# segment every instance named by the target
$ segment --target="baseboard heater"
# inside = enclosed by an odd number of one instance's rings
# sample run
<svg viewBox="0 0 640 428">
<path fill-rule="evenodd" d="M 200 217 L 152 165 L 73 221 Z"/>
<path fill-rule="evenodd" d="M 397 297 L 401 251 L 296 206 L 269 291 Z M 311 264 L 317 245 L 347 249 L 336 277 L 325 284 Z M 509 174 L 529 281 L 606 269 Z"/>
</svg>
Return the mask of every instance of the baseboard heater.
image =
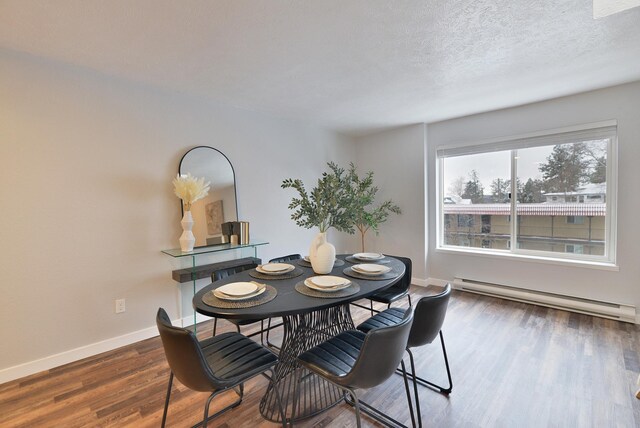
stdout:
<svg viewBox="0 0 640 428">
<path fill-rule="evenodd" d="M 634 306 L 605 302 L 525 289 L 509 286 L 496 284 L 461 278 L 454 278 L 453 285 L 455 289 L 501 298 L 555 308 L 585 314 L 632 323 L 636 323 L 636 307 Z"/>
</svg>

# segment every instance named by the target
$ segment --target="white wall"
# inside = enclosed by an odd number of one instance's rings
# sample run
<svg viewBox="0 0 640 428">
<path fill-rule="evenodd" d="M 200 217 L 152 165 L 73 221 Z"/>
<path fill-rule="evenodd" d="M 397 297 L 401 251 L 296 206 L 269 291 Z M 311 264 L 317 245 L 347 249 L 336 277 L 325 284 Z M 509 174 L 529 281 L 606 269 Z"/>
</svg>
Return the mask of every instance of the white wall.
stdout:
<svg viewBox="0 0 640 428">
<path fill-rule="evenodd" d="M 428 202 L 429 232 L 429 266 L 430 276 L 438 279 L 451 280 L 457 276 L 502 284 L 611 302 L 640 305 L 640 268 L 638 248 L 640 241 L 640 228 L 638 222 L 640 203 L 638 188 L 640 181 L 640 82 L 629 84 L 533 104 L 456 119 L 427 125 L 429 196 Z M 435 215 L 435 151 L 438 146 L 483 140 L 600 121 L 615 118 L 618 122 L 618 228 L 617 263 L 620 271 L 607 271 L 571 266 L 529 262 L 500 258 L 490 258 L 440 252 L 436 250 Z"/>
<path fill-rule="evenodd" d="M 350 160 L 352 149 L 343 145 L 345 140 L 330 132 L 272 118 L 260 114 L 225 107 L 104 76 L 85 70 L 0 50 L 0 199 L 3 208 L 0 224 L 0 271 L 2 275 L 2 309 L 0 313 L 0 335 L 3 345 L 0 354 L 0 382 L 97 349 L 107 348 L 114 337 L 134 338 L 136 332 L 152 333 L 157 307 L 166 307 L 174 320 L 178 315 L 177 287 L 171 278 L 172 261 L 159 250 L 177 247 L 180 230 L 180 205 L 170 186 L 182 154 L 195 145 L 210 145 L 226 153 L 236 170 L 239 218 L 251 222 L 251 235 L 271 242 L 258 253 L 264 259 L 294 252 L 306 252 L 314 232 L 298 228 L 291 220 L 287 206 L 292 194 L 279 188 L 283 178 L 297 177 L 309 182 L 319 176 L 328 160 Z M 126 298 L 127 310 L 122 314 L 113 314 L 115 298 Z M 6 369 L 26 363 L 20 370 Z M 102 348 L 92 345 L 107 340 Z M 60 352 L 62 357 L 45 359 Z M 46 358 L 36 365 L 28 362 Z"/>
<path fill-rule="evenodd" d="M 425 128 L 423 124 L 417 124 L 394 129 L 355 139 L 354 141 L 356 165 L 361 176 L 368 171 L 374 171 L 374 184 L 380 188 L 377 197 L 378 203 L 391 198 L 402 210 L 402 215 L 391 214 L 386 222 L 381 225 L 379 236 L 370 230 L 365 237 L 366 250 L 410 257 L 413 263 L 413 276 L 418 284 L 427 277 L 426 269 L 425 200 L 425 178 L 424 174 L 425 154 Z M 360 251 L 360 236 L 358 231 L 352 236 L 341 236 L 345 246 L 349 251 Z"/>
</svg>

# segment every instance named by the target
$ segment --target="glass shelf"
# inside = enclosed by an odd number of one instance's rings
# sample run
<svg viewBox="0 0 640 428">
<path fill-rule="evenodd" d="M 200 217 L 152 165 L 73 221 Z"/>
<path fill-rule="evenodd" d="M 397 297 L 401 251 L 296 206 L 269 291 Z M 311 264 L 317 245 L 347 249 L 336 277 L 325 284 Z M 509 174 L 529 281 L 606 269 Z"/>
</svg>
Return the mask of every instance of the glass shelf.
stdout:
<svg viewBox="0 0 640 428">
<path fill-rule="evenodd" d="M 211 253 L 227 251 L 245 248 L 252 248 L 270 243 L 266 241 L 256 240 L 257 241 L 252 241 L 248 244 L 222 244 L 200 247 L 194 248 L 194 250 L 189 252 L 184 252 L 179 248 L 164 250 L 162 250 L 162 253 L 178 258 L 178 257 L 197 256 L 197 255 Z"/>
<path fill-rule="evenodd" d="M 194 248 L 194 250 L 189 252 L 184 252 L 179 248 L 164 250 L 161 252 L 163 253 L 177 259 L 181 259 L 181 264 L 187 257 L 191 258 L 190 266 L 192 270 L 191 279 L 193 296 L 196 292 L 196 282 L 197 280 L 195 271 L 197 266 L 197 256 L 208 254 L 220 253 L 230 251 L 248 249 L 253 249 L 254 257 L 257 257 L 257 248 L 260 246 L 269 244 L 269 242 L 260 240 L 255 240 L 247 244 L 219 244 Z M 182 292 L 180 289 L 180 305 L 179 312 L 180 320 L 183 320 L 182 310 L 183 306 L 182 297 Z M 193 326 L 194 332 L 197 332 L 196 327 L 196 313 L 194 310 L 193 317 Z"/>
</svg>

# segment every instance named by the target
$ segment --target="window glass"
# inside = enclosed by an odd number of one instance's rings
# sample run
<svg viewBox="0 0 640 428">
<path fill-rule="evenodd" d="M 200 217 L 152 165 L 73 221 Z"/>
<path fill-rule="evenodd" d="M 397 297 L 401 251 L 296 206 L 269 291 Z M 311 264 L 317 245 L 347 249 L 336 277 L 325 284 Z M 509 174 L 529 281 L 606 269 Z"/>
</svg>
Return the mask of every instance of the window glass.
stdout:
<svg viewBox="0 0 640 428">
<path fill-rule="evenodd" d="M 491 231 L 504 236 L 509 227 L 507 219 L 509 213 L 510 175 L 510 152 L 494 152 L 452 157 L 444 159 L 444 190 L 442 203 L 444 218 L 453 218 L 454 222 L 444 221 L 444 244 L 481 248 L 495 248 L 502 248 L 506 248 L 506 240 L 497 236 L 492 236 Z M 490 216 L 486 215 L 488 209 L 496 206 L 505 213 L 501 216 Z"/>
<path fill-rule="evenodd" d="M 606 186 L 607 140 L 597 140 L 522 149 L 518 150 L 516 155 L 518 178 L 517 210 L 519 215 L 519 222 L 517 226 L 517 237 L 518 247 L 522 249 L 560 253 L 583 254 L 602 256 L 606 253 L 604 239 L 606 207 Z"/>
<path fill-rule="evenodd" d="M 615 142 L 615 127 L 594 129 L 592 138 L 588 138 L 589 130 L 581 131 L 578 139 L 562 134 L 547 136 L 543 142 L 520 139 L 493 145 L 479 146 L 439 150 L 440 165 L 439 184 L 442 199 L 439 204 L 441 215 L 439 246 L 460 246 L 476 248 L 480 251 L 500 250 L 533 255 L 551 254 L 560 257 L 600 260 L 612 260 L 613 248 L 609 248 L 612 222 L 606 216 L 613 216 L 612 207 L 607 207 L 609 184 L 606 178 L 612 176 L 609 152 Z"/>
</svg>

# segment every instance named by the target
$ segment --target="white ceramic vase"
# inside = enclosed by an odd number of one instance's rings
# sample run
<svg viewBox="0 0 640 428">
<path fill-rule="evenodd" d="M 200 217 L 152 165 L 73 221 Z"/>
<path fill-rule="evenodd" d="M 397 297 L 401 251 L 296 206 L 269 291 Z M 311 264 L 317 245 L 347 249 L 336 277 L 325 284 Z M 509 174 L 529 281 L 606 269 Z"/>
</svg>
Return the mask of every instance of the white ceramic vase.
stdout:
<svg viewBox="0 0 640 428">
<path fill-rule="evenodd" d="M 333 268 L 336 252 L 335 247 L 326 241 L 326 232 L 321 232 L 317 234 L 312 242 L 309 252 L 309 258 L 313 271 L 317 274 L 329 274 Z"/>
<path fill-rule="evenodd" d="M 195 243 L 195 237 L 192 231 L 193 226 L 194 222 L 191 211 L 185 211 L 181 224 L 183 229 L 183 232 L 179 239 L 182 252 L 187 252 L 193 251 Z"/>
</svg>

